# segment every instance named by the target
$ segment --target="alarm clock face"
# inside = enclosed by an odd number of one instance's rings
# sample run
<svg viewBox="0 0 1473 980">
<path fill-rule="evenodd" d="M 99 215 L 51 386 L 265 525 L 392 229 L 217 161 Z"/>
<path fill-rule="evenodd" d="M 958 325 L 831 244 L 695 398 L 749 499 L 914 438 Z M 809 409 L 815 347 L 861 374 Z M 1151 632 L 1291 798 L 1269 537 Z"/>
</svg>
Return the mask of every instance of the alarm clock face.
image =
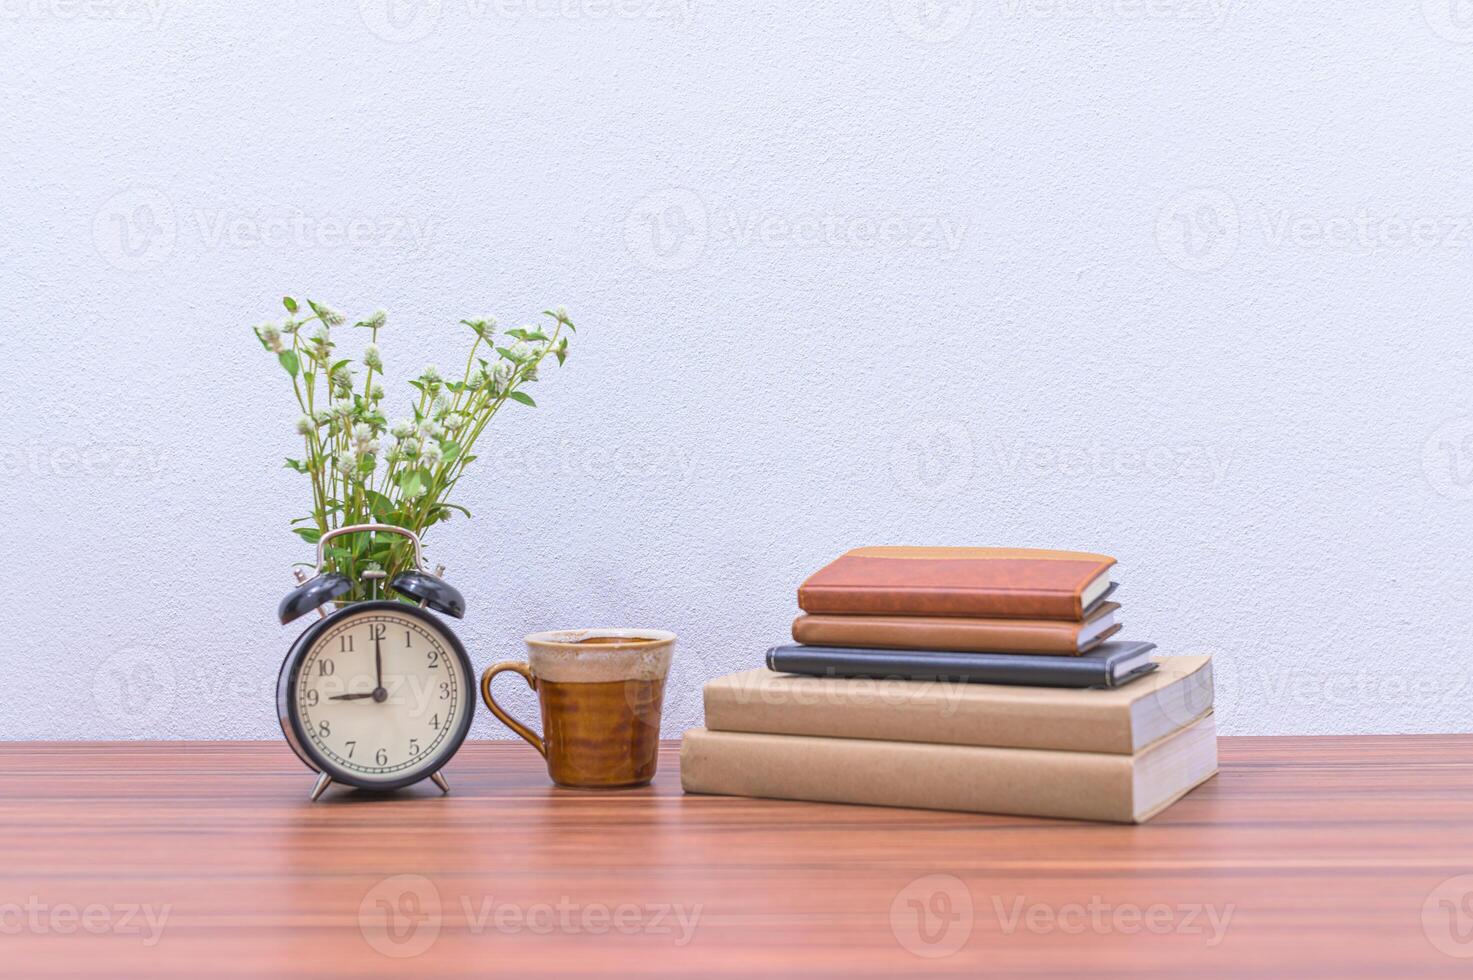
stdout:
<svg viewBox="0 0 1473 980">
<path fill-rule="evenodd" d="M 470 664 L 461 644 L 438 619 L 420 608 L 389 600 L 354 604 L 314 624 L 298 639 L 284 665 L 277 695 L 285 733 L 305 762 L 337 781 L 362 787 L 388 789 L 408 785 L 437 771 L 457 751 L 471 726 L 474 692 Z"/>
</svg>

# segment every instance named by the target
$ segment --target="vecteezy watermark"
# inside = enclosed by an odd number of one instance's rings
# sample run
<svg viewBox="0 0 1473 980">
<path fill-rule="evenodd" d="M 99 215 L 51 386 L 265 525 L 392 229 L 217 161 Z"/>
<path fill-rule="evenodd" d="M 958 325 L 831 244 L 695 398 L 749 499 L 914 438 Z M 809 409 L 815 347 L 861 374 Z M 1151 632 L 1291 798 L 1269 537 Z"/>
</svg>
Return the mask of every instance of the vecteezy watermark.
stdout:
<svg viewBox="0 0 1473 980">
<path fill-rule="evenodd" d="M 694 16 L 696 0 L 465 0 L 468 13 L 474 18 L 496 17 L 507 20 L 591 20 L 596 21 L 623 20 L 668 21 L 684 26 L 689 24 Z"/>
<path fill-rule="evenodd" d="M 1029 902 L 1026 896 L 1015 896 L 1009 902 L 994 894 L 991 899 L 991 907 L 1003 934 L 1011 935 L 1023 930 L 1036 935 L 1063 934 L 1182 935 L 1205 936 L 1205 947 L 1215 947 L 1224 940 L 1236 907 L 1234 903 L 1219 905 L 1200 903 L 1157 903 L 1142 905 L 1126 902 L 1111 902 L 1096 894 L 1083 902 Z"/>
<path fill-rule="evenodd" d="M 1215 657 L 1215 714 L 1224 721 L 1245 720 L 1256 713 L 1262 721 L 1306 716 L 1316 711 L 1338 708 L 1354 711 L 1373 704 L 1386 708 L 1416 709 L 1425 713 L 1431 708 L 1459 714 L 1473 696 L 1473 679 L 1459 673 L 1440 679 L 1413 672 L 1400 672 L 1381 669 L 1327 669 L 1287 666 L 1268 672 L 1237 666 L 1237 660 Z"/>
<path fill-rule="evenodd" d="M 381 39 L 391 43 L 411 43 L 427 38 L 439 22 L 442 8 L 442 0 L 359 0 L 359 13 L 362 21 L 369 31 Z"/>
<path fill-rule="evenodd" d="M 924 680 L 907 680 L 903 683 L 891 683 L 882 678 L 845 678 L 841 684 L 826 684 L 821 677 L 792 677 L 785 688 L 775 689 L 755 676 L 738 675 L 724 682 L 724 688 L 733 690 L 736 703 L 742 705 L 786 706 L 811 707 L 825 705 L 848 707 L 884 706 L 892 708 L 907 705 L 933 707 L 937 717 L 949 718 L 955 714 L 969 685 L 963 682 L 940 679 Z"/>
<path fill-rule="evenodd" d="M 956 39 L 965 31 L 973 16 L 975 0 L 890 0 L 890 16 L 895 25 L 906 35 L 918 41 L 929 44 L 945 43 Z"/>
<path fill-rule="evenodd" d="M 1473 248 L 1473 213 L 1397 213 L 1364 206 L 1343 213 L 1306 211 L 1274 206 L 1243 209 L 1221 188 L 1194 188 L 1169 198 L 1157 214 L 1155 236 L 1159 251 L 1173 264 L 1190 272 L 1211 272 L 1225 268 L 1250 232 L 1268 251 L 1288 249 L 1363 254 L 1460 249 Z"/>
<path fill-rule="evenodd" d="M 1216 271 L 1226 265 L 1236 250 L 1240 232 L 1240 218 L 1237 205 L 1229 195 L 1220 189 L 1203 187 L 1186 190 L 1169 199 L 1160 210 L 1156 218 L 1155 235 L 1158 248 L 1167 259 L 1182 269 L 1194 272 Z"/>
<path fill-rule="evenodd" d="M 625 242 L 634 260 L 655 272 L 688 269 L 699 262 L 712 242 L 736 249 L 777 248 L 876 250 L 918 250 L 954 253 L 962 247 L 967 231 L 967 221 L 949 216 L 890 213 L 843 214 L 829 211 L 773 212 L 748 212 L 710 208 L 696 192 L 683 188 L 668 188 L 645 195 L 631 206 L 624 219 Z"/>
<path fill-rule="evenodd" d="M 168 4 L 165 0 L 0 0 L 0 21 L 36 21 L 47 20 L 70 21 L 106 21 L 145 24 L 151 28 L 157 28 L 163 20 Z"/>
<path fill-rule="evenodd" d="M 974 924 L 973 898 L 967 885 L 953 874 L 930 874 L 913 880 L 898 891 L 891 904 L 889 915 L 892 934 L 903 949 L 921 958 L 933 959 L 951 956 L 964 947 L 970 937 Z"/>
<path fill-rule="evenodd" d="M 1423 446 L 1422 461 L 1424 475 L 1431 489 L 1440 496 L 1456 500 L 1473 500 L 1473 417 L 1465 416 L 1444 421 L 1430 434 Z"/>
<path fill-rule="evenodd" d="M 700 197 L 693 191 L 682 188 L 669 188 L 646 195 L 635 202 L 626 215 L 624 226 L 626 246 L 639 264 L 656 271 L 672 271 L 689 268 L 699 261 L 705 250 L 708 227 L 708 214 Z"/>
<path fill-rule="evenodd" d="M 1473 243 L 1473 214 L 1432 214 L 1408 216 L 1385 214 L 1364 207 L 1348 214 L 1314 214 L 1278 209 L 1262 210 L 1258 219 L 1264 242 L 1272 248 L 1293 247 L 1298 249 L 1368 252 L 1449 248 L 1462 249 Z"/>
<path fill-rule="evenodd" d="M 892 479 L 897 486 L 910 495 L 927 500 L 939 500 L 951 497 L 962 491 L 971 481 L 975 463 L 974 445 L 968 427 L 958 418 L 941 418 L 922 423 L 898 435 L 890 443 L 889 462 Z"/>
<path fill-rule="evenodd" d="M 72 936 L 81 933 L 93 935 L 137 936 L 145 947 L 154 947 L 160 941 L 172 910 L 172 904 L 155 905 L 147 903 L 50 903 L 32 894 L 23 902 L 0 902 L 0 935 L 47 935 Z"/>
<path fill-rule="evenodd" d="M 1473 0 L 1422 0 L 1422 13 L 1425 20 L 1434 33 L 1448 41 L 1459 44 L 1473 44 Z"/>
<path fill-rule="evenodd" d="M 483 896 L 476 900 L 462 894 L 460 903 L 467 929 L 477 935 L 490 931 L 505 935 L 528 933 L 539 935 L 639 935 L 668 937 L 675 947 L 684 947 L 691 942 L 698 928 L 703 905 L 698 903 L 689 906 L 679 903 L 627 903 L 613 904 L 576 902 L 563 895 L 553 902 L 514 903 L 496 900 L 494 896 Z"/>
<path fill-rule="evenodd" d="M 359 9 L 361 20 L 371 33 L 389 43 L 406 44 L 424 40 L 443 23 L 473 23 L 494 19 L 508 21 L 526 20 L 663 21 L 686 26 L 694 16 L 696 0 L 458 0 L 360 0 Z"/>
<path fill-rule="evenodd" d="M 404 874 L 385 878 L 368 889 L 360 902 L 358 920 L 360 932 L 367 944 L 378 953 L 391 958 L 406 958 L 420 955 L 432 947 L 439 935 L 443 917 L 439 891 L 430 879 L 417 874 Z"/>
<path fill-rule="evenodd" d="M 1215 27 L 1224 22 L 1228 14 L 1231 0 L 998 0 L 1003 18 L 1011 19 L 1138 22 L 1167 22 L 1202 23 Z"/>
<path fill-rule="evenodd" d="M 1446 879 L 1430 891 L 1424 902 L 1422 910 L 1422 925 L 1425 936 L 1435 949 L 1447 956 L 1460 959 L 1473 958 L 1473 874 L 1463 874 Z"/>
<path fill-rule="evenodd" d="M 211 208 L 179 209 L 167 195 L 154 188 L 130 188 L 112 196 L 97 210 L 92 226 L 94 245 L 99 256 L 119 271 L 138 272 L 160 267 L 177 249 L 216 250 L 289 247 L 304 248 L 394 249 L 415 253 L 427 244 L 434 230 L 433 219 L 420 215 L 314 214 L 298 210 L 279 213 L 250 213 Z"/>
<path fill-rule="evenodd" d="M 1063 445 L 1037 444 L 1021 439 L 993 440 L 989 459 L 992 466 L 1004 475 L 1040 478 L 1050 476 L 1090 480 L 1104 478 L 1145 479 L 1219 487 L 1226 482 L 1232 462 L 1232 448 L 1190 442 L 1132 445 Z"/>
<path fill-rule="evenodd" d="M 504 477 L 538 476 L 595 477 L 607 484 L 621 483 L 626 485 L 684 487 L 692 483 L 697 467 L 697 461 L 693 450 L 686 446 L 665 446 L 643 443 L 581 445 L 566 437 L 556 446 L 532 446 L 523 451 L 499 453 L 488 464 Z"/>
<path fill-rule="evenodd" d="M 909 495 L 926 500 L 944 500 L 964 493 L 984 474 L 1013 478 L 1093 481 L 1106 479 L 1163 482 L 1210 487 L 1224 485 L 1229 478 L 1234 456 L 1233 447 L 1188 441 L 1106 445 L 1049 443 L 1020 438 L 994 438 L 979 448 L 967 424 L 955 418 L 936 420 L 909 428 L 892 438 L 889 450 L 890 475 L 896 486 Z"/>
<path fill-rule="evenodd" d="M 75 481 L 144 484 L 158 482 L 166 476 L 177 451 L 160 445 L 145 445 L 107 437 L 99 434 L 69 433 L 62 430 L 45 439 L 12 439 L 0 443 L 0 473 L 31 476 L 65 483 Z"/>
<path fill-rule="evenodd" d="M 498 900 L 495 896 L 461 894 L 452 907 L 458 908 L 457 920 L 470 934 L 599 935 L 651 936 L 666 937 L 678 948 L 690 944 L 698 928 L 703 905 L 674 903 L 588 903 L 561 896 L 550 902 L 511 902 Z M 407 874 L 387 877 L 366 890 L 358 909 L 359 932 L 371 948 L 387 957 L 404 958 L 421 955 L 433 946 L 450 915 L 435 882 L 421 875 Z"/>
<path fill-rule="evenodd" d="M 244 703 L 263 703 L 274 696 L 275 679 L 231 668 L 228 657 L 197 656 L 187 672 L 181 672 L 166 650 L 137 645 L 124 645 L 102 657 L 92 674 L 92 698 L 98 715 L 113 726 L 103 737 L 169 737 L 169 720 L 177 715 L 180 704 L 207 713 L 213 708 L 223 709 Z M 427 700 L 438 692 L 430 691 L 423 696 Z"/>
<path fill-rule="evenodd" d="M 173 205 L 167 196 L 155 188 L 139 187 L 122 190 L 104 201 L 94 216 L 92 227 L 94 247 L 103 259 L 119 270 L 133 272 L 154 268 L 163 263 L 172 252 L 177 234 L 177 227 Z"/>
<path fill-rule="evenodd" d="M 172 662 L 162 652 L 138 647 L 125 647 L 111 653 L 103 659 L 93 674 L 93 700 L 100 715 L 123 733 L 131 735 L 158 734 L 157 727 L 169 714 L 176 701 L 177 679 Z"/>
</svg>

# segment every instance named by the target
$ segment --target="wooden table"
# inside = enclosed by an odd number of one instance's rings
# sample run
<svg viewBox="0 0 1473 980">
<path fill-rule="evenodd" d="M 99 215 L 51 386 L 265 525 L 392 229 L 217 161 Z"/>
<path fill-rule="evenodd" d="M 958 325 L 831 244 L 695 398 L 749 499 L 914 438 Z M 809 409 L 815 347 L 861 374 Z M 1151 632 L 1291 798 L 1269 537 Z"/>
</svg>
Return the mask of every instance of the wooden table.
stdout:
<svg viewBox="0 0 1473 980">
<path fill-rule="evenodd" d="M 1473 973 L 1473 736 L 1221 739 L 1222 773 L 1150 824 L 1141 827 L 681 795 L 675 745 L 668 745 L 655 786 L 594 795 L 552 788 L 532 751 L 520 743 L 471 743 L 448 771 L 454 793 L 442 798 L 428 784 L 391 799 L 364 799 L 336 789 L 315 806 L 306 800 L 312 779 L 282 743 L 0 743 L 0 970 L 7 975 L 183 975 L 322 971 L 342 975 L 900 975 L 925 972 L 997 975 L 1106 975 L 1467 976 Z"/>
</svg>

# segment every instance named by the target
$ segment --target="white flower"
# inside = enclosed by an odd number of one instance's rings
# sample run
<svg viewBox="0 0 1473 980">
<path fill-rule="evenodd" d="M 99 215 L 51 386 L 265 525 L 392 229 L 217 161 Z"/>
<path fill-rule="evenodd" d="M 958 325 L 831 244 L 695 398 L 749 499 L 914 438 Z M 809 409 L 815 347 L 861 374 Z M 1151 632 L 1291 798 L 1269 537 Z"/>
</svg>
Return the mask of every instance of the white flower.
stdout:
<svg viewBox="0 0 1473 980">
<path fill-rule="evenodd" d="M 443 458 L 443 452 L 438 444 L 432 442 L 426 445 L 423 451 L 422 458 L 426 465 L 432 468 L 439 465 Z"/>
<path fill-rule="evenodd" d="M 296 431 L 303 436 L 311 434 L 316 428 L 312 419 L 304 415 L 300 417 L 296 424 Z"/>
<path fill-rule="evenodd" d="M 331 374 L 331 385 L 336 393 L 345 396 L 351 394 L 354 384 L 354 380 L 349 366 L 345 365 Z"/>
<path fill-rule="evenodd" d="M 450 405 L 450 400 L 447 395 L 442 393 L 436 397 L 431 408 L 435 415 L 443 415 L 448 409 Z"/>
<path fill-rule="evenodd" d="M 323 323 L 328 327 L 340 326 L 346 322 L 346 318 L 339 312 L 319 303 L 318 308 Z"/>
<path fill-rule="evenodd" d="M 385 327 L 387 316 L 385 311 L 380 309 L 371 314 L 364 322 L 365 326 L 369 327 L 376 330 Z"/>
<path fill-rule="evenodd" d="M 534 362 L 527 365 L 524 371 L 524 379 L 527 381 L 534 381 L 538 380 L 538 367 Z"/>
<path fill-rule="evenodd" d="M 395 420 L 390 430 L 392 435 L 399 439 L 406 439 L 414 435 L 416 430 L 415 423 L 407 419 Z"/>
<path fill-rule="evenodd" d="M 373 370 L 382 371 L 383 367 L 380 350 L 376 344 L 370 343 L 365 349 L 363 357 L 363 362 L 369 369 Z"/>
<path fill-rule="evenodd" d="M 373 429 L 368 423 L 362 422 L 355 424 L 352 431 L 352 435 L 355 441 L 362 442 L 366 442 L 373 438 Z"/>
<path fill-rule="evenodd" d="M 354 411 L 354 404 L 351 399 L 346 398 L 333 402 L 331 409 L 332 414 L 340 418 L 345 420 L 351 417 Z"/>
<path fill-rule="evenodd" d="M 451 412 L 445 416 L 443 423 L 446 428 L 451 431 L 456 431 L 464 427 L 468 420 L 467 416 L 463 413 L 459 412 Z"/>
<path fill-rule="evenodd" d="M 279 354 L 283 350 L 281 330 L 273 323 L 266 323 L 257 328 L 258 335 L 271 351 Z"/>
<path fill-rule="evenodd" d="M 513 373 L 513 368 L 511 364 L 503 360 L 496 363 L 493 369 L 493 373 L 492 378 L 498 390 L 504 388 L 509 381 Z"/>
<path fill-rule="evenodd" d="M 338 452 L 335 457 L 335 461 L 339 470 L 343 472 L 351 472 L 355 470 L 357 466 L 357 457 L 352 450 L 344 449 Z"/>
<path fill-rule="evenodd" d="M 420 380 L 429 385 L 438 385 L 443 380 L 435 365 L 427 365 L 422 374 Z"/>
<path fill-rule="evenodd" d="M 371 384 L 369 395 L 371 401 L 380 401 L 384 396 L 385 392 L 381 383 L 376 381 Z"/>
<path fill-rule="evenodd" d="M 431 438 L 439 436 L 443 430 L 441 426 L 436 421 L 427 418 L 420 423 L 418 427 L 418 434 L 422 437 L 427 437 Z"/>
<path fill-rule="evenodd" d="M 568 315 L 565 307 L 560 305 L 554 309 L 554 314 L 557 319 L 564 322 L 568 322 Z"/>
</svg>

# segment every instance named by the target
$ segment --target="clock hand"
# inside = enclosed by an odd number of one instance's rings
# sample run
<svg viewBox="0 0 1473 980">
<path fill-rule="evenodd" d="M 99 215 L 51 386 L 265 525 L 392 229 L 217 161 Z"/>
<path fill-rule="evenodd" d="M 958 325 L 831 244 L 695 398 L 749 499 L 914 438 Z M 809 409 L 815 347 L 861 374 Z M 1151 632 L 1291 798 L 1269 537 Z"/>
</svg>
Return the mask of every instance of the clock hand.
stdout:
<svg viewBox="0 0 1473 980">
<path fill-rule="evenodd" d="M 375 635 L 374 641 L 375 646 L 376 686 L 371 695 L 376 702 L 383 702 L 387 698 L 387 693 L 383 685 L 382 674 L 381 639 Z"/>
<path fill-rule="evenodd" d="M 373 692 L 360 693 L 346 694 L 335 696 L 331 696 L 328 700 L 350 700 L 371 698 L 374 696 Z"/>
</svg>

